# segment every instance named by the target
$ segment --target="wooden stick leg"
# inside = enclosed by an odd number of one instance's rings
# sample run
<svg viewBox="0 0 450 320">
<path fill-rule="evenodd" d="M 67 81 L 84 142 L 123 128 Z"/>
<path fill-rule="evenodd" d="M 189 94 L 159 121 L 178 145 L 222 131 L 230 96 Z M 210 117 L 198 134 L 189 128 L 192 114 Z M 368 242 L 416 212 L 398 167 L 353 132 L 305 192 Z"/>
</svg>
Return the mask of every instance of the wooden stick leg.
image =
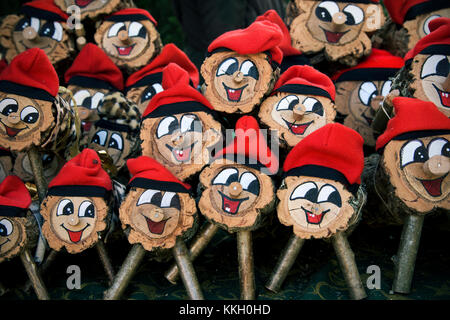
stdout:
<svg viewBox="0 0 450 320">
<path fill-rule="evenodd" d="M 44 261 L 44 258 L 47 247 L 47 244 L 45 238 L 40 234 L 38 238 L 38 240 L 34 258 L 35 262 L 39 265 Z"/>
<path fill-rule="evenodd" d="M 190 299 L 193 300 L 204 300 L 203 295 L 194 269 L 190 257 L 189 259 L 188 251 L 187 247 L 181 239 L 177 239 L 173 252 L 178 268 L 180 271 L 181 277 Z"/>
<path fill-rule="evenodd" d="M 116 275 L 110 288 L 104 292 L 104 300 L 118 300 L 123 293 L 137 269 L 140 263 L 144 257 L 146 252 L 142 245 L 138 244 L 134 244 L 131 249 L 128 255 L 120 269 Z"/>
<path fill-rule="evenodd" d="M 296 259 L 305 241 L 305 240 L 298 237 L 294 234 L 292 234 L 287 245 L 284 249 L 279 259 L 275 268 L 266 284 L 266 288 L 271 291 L 277 293 L 280 288 Z"/>
<path fill-rule="evenodd" d="M 54 261 L 58 253 L 57 251 L 53 250 L 51 250 L 39 268 L 39 273 L 40 273 L 42 277 L 47 271 L 52 262 Z M 32 285 L 31 281 L 27 281 L 23 287 L 22 291 L 26 292 L 30 289 Z"/>
<path fill-rule="evenodd" d="M 49 296 L 45 286 L 38 272 L 37 267 L 30 254 L 27 248 L 21 251 L 20 257 L 28 275 L 31 281 L 35 292 L 39 300 L 49 300 Z"/>
<path fill-rule="evenodd" d="M 408 215 L 405 220 L 402 231 L 400 243 L 396 259 L 393 287 L 394 292 L 407 294 L 410 293 L 416 258 L 420 241 L 421 233 L 424 219 L 424 215 Z"/>
<path fill-rule="evenodd" d="M 106 273 L 109 279 L 110 283 L 112 283 L 114 279 L 114 270 L 104 245 L 103 241 L 99 240 L 96 245 L 96 248 L 101 261 L 104 267 Z"/>
<path fill-rule="evenodd" d="M 206 247 L 213 237 L 218 231 L 219 227 L 212 223 L 206 221 L 206 225 L 202 229 L 196 236 L 194 240 L 193 240 L 189 249 L 189 256 L 192 263 L 200 254 Z M 179 274 L 178 267 L 175 262 L 165 274 L 166 279 L 170 282 L 176 284 Z"/>
<path fill-rule="evenodd" d="M 361 281 L 360 276 L 358 272 L 353 252 L 347 240 L 346 236 L 341 232 L 337 232 L 332 238 L 332 242 L 343 274 L 349 289 L 351 299 L 358 300 L 366 298 L 367 296 Z"/>
<path fill-rule="evenodd" d="M 237 234 L 237 246 L 238 250 L 239 272 L 241 291 L 241 300 L 255 300 L 255 286 L 254 269 L 251 231 L 238 231 Z"/>
</svg>

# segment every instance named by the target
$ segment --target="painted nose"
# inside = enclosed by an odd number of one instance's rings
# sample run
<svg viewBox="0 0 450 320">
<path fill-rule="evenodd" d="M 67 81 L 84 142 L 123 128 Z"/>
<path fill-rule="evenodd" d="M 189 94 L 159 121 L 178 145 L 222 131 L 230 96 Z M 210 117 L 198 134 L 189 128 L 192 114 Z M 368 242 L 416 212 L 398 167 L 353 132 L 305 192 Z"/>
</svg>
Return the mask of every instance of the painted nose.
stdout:
<svg viewBox="0 0 450 320">
<path fill-rule="evenodd" d="M 163 220 L 164 218 L 164 213 L 162 209 L 160 208 L 155 208 L 150 214 L 150 219 L 155 222 L 159 222 Z"/>
<path fill-rule="evenodd" d="M 8 121 L 12 124 L 16 124 L 20 122 L 20 118 L 18 113 L 14 112 L 8 115 Z"/>
<path fill-rule="evenodd" d="M 36 31 L 33 27 L 27 27 L 22 31 L 22 35 L 26 40 L 35 41 L 39 39 L 38 33 Z"/>
<path fill-rule="evenodd" d="M 347 19 L 346 15 L 342 12 L 336 12 L 332 17 L 332 22 L 335 27 L 340 27 L 344 25 Z"/>
<path fill-rule="evenodd" d="M 171 139 L 172 143 L 176 146 L 181 145 L 184 141 L 184 136 L 180 133 L 177 134 Z"/>
<path fill-rule="evenodd" d="M 118 33 L 118 37 L 121 42 L 125 44 L 129 44 L 130 43 L 130 39 L 128 35 L 128 32 L 125 30 L 123 30 Z"/>
<path fill-rule="evenodd" d="M 239 83 L 242 82 L 242 81 L 244 77 L 243 73 L 240 71 L 239 71 L 235 74 L 234 79 L 234 81 Z"/>
<path fill-rule="evenodd" d="M 383 96 L 375 96 L 371 101 L 371 108 L 375 111 L 377 111 L 381 106 L 383 104 L 384 98 Z"/>
<path fill-rule="evenodd" d="M 298 104 L 298 105 L 294 107 L 293 113 L 295 121 L 296 120 L 301 120 L 304 116 L 306 112 L 306 109 L 304 105 L 302 104 Z"/>
<path fill-rule="evenodd" d="M 232 198 L 237 198 L 241 194 L 243 189 L 241 184 L 238 182 L 232 182 L 229 187 L 229 193 Z"/>
<path fill-rule="evenodd" d="M 69 219 L 68 221 L 69 225 L 74 226 L 78 225 L 79 223 L 79 219 L 77 214 L 73 214 Z"/>
<path fill-rule="evenodd" d="M 82 107 L 78 107 L 77 109 L 79 118 L 82 120 L 87 120 L 89 118 L 90 112 L 87 108 Z"/>
<path fill-rule="evenodd" d="M 450 160 L 449 158 L 442 155 L 436 155 L 427 160 L 423 165 L 424 172 L 430 175 L 438 176 L 442 176 L 450 171 Z"/>
</svg>

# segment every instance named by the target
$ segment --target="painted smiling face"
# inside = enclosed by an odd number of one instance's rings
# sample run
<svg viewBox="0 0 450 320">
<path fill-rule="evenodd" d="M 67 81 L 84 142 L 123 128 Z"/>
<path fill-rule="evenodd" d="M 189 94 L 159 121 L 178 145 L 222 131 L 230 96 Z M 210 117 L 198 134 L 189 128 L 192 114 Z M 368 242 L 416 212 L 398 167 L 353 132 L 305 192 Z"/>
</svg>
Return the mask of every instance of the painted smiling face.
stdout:
<svg viewBox="0 0 450 320">
<path fill-rule="evenodd" d="M 23 218 L 0 217 L 0 262 L 11 258 L 17 255 L 25 244 L 27 239 L 25 224 L 27 219 Z"/>
<path fill-rule="evenodd" d="M 131 147 L 134 145 L 135 141 L 127 132 L 110 130 L 104 128 L 98 127 L 94 124 L 89 133 L 88 138 L 89 143 L 89 147 L 97 151 L 102 150 L 106 150 L 111 157 L 115 166 L 118 168 L 120 168 L 125 165 L 125 159 L 130 153 Z"/>
<path fill-rule="evenodd" d="M 383 155 L 383 164 L 391 177 L 390 181 L 395 188 L 395 193 L 408 207 L 413 209 L 422 213 L 426 213 L 438 207 L 446 209 L 450 209 L 450 178 L 448 173 L 450 166 L 450 134 L 440 136 L 433 136 L 405 141 L 392 140 L 386 146 Z"/>
<path fill-rule="evenodd" d="M 74 5 L 79 6 L 80 10 L 81 20 L 87 17 L 94 18 L 101 14 L 109 14 L 120 5 L 121 0 L 54 0 L 55 4 L 59 7 L 65 12 L 67 12 L 67 10 L 70 6 Z"/>
<path fill-rule="evenodd" d="M 149 84 L 146 86 L 138 87 L 134 87 L 130 89 L 127 93 L 126 97 L 130 100 L 137 104 L 139 111 L 143 114 L 151 99 L 157 94 L 164 91 L 161 83 L 162 79 L 159 80 L 159 81 Z"/>
<path fill-rule="evenodd" d="M 450 70 L 450 56 L 438 54 L 430 55 L 418 54 L 413 59 L 411 73 L 413 77 L 413 81 L 410 86 L 413 91 L 414 89 L 414 97 L 426 101 L 431 101 L 448 117 L 450 117 L 450 80 L 449 76 Z"/>
<path fill-rule="evenodd" d="M 262 103 L 259 114 L 261 121 L 277 132 L 280 138 L 285 141 L 289 147 L 293 147 L 305 137 L 312 132 L 333 121 L 336 114 L 336 107 L 330 99 L 320 96 L 310 96 L 280 92 L 273 96 L 269 97 Z"/>
<path fill-rule="evenodd" d="M 99 104 L 102 100 L 109 90 L 103 89 L 97 89 L 81 87 L 74 85 L 69 85 L 68 88 L 72 93 L 75 101 L 68 99 L 67 100 L 73 108 L 76 102 L 78 114 L 80 119 L 84 123 L 83 128 L 88 131 L 90 127 L 89 123 L 98 120 L 97 113 L 97 109 Z"/>
</svg>

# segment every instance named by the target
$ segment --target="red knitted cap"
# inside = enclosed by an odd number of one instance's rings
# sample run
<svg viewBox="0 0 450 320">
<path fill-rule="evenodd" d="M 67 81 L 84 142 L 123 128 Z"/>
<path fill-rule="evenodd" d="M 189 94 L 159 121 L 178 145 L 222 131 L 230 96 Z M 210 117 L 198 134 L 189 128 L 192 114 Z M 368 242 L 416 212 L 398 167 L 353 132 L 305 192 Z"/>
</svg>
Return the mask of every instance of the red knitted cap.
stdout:
<svg viewBox="0 0 450 320">
<path fill-rule="evenodd" d="M 376 142 L 376 151 L 383 147 L 391 140 L 405 133 L 414 132 L 422 132 L 422 136 L 428 135 L 422 131 L 429 131 L 432 135 L 433 131 L 442 130 L 450 131 L 450 119 L 440 112 L 436 105 L 431 102 L 412 98 L 402 97 L 397 97 L 393 99 L 393 104 L 395 112 L 395 116 L 389 120 L 386 128 L 383 134 L 379 136 Z"/>
<path fill-rule="evenodd" d="M 55 5 L 53 0 L 36 0 L 23 4 L 22 9 L 21 7 L 21 12 L 29 16 L 36 17 L 40 19 L 57 21 L 64 22 L 68 20 L 69 16 L 63 11 Z"/>
<path fill-rule="evenodd" d="M 66 83 L 79 85 L 81 86 L 90 87 L 90 83 L 85 81 L 92 79 L 100 80 L 107 83 L 114 88 L 119 91 L 123 90 L 123 76 L 120 70 L 112 61 L 103 50 L 93 43 L 87 43 L 77 56 L 70 67 L 66 72 L 64 76 Z M 98 87 L 103 87 L 106 85 L 98 83 Z M 78 77 L 84 77 L 82 79 Z"/>
<path fill-rule="evenodd" d="M 117 22 L 122 21 L 120 22 L 127 21 L 136 21 L 149 20 L 156 26 L 157 26 L 157 22 L 147 10 L 136 8 L 127 8 L 116 12 L 109 16 L 104 19 L 107 21 L 115 21 Z"/>
<path fill-rule="evenodd" d="M 1 59 L 0 62 L 0 74 L 7 66 L 8 65 L 6 60 L 5 59 Z"/>
<path fill-rule="evenodd" d="M 244 29 L 238 29 L 226 32 L 215 39 L 208 47 L 208 52 L 210 53 L 219 48 L 226 48 L 242 55 L 249 54 L 254 54 L 269 51 L 273 62 L 280 64 L 284 55 L 279 47 L 283 40 L 283 34 L 280 28 L 275 24 L 269 21 L 254 21 L 251 25 Z"/>
<path fill-rule="evenodd" d="M 20 178 L 14 175 L 10 175 L 5 178 L 0 184 L 0 206 L 17 207 L 15 208 L 28 209 L 31 203 L 31 197 L 29 192 L 25 185 Z"/>
<path fill-rule="evenodd" d="M 450 7 L 450 2 L 446 0 L 384 0 L 383 2 L 392 20 L 397 24 L 401 25 L 407 20 L 411 20 L 420 14 L 424 14 L 444 8 Z"/>
<path fill-rule="evenodd" d="M 316 176 L 330 172 L 324 168 L 332 169 L 345 177 L 347 186 L 350 186 L 361 183 L 361 175 L 364 167 L 363 138 L 354 130 L 338 123 L 332 123 L 324 126 L 308 135 L 295 146 L 289 153 L 284 162 L 283 170 L 287 173 L 292 169 L 302 168 L 302 175 L 311 175 Z M 340 181 L 333 175 L 321 177 Z"/>
</svg>

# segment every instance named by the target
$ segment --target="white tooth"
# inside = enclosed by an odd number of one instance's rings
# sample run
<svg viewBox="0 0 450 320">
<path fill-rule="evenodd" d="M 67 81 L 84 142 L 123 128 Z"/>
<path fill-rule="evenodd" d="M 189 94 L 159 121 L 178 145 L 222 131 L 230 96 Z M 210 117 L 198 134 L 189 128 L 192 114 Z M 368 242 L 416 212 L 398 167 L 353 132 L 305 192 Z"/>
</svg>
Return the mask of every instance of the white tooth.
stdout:
<svg viewBox="0 0 450 320">
<path fill-rule="evenodd" d="M 224 209 L 228 212 L 230 212 L 231 211 L 229 207 L 227 207 Z"/>
</svg>

